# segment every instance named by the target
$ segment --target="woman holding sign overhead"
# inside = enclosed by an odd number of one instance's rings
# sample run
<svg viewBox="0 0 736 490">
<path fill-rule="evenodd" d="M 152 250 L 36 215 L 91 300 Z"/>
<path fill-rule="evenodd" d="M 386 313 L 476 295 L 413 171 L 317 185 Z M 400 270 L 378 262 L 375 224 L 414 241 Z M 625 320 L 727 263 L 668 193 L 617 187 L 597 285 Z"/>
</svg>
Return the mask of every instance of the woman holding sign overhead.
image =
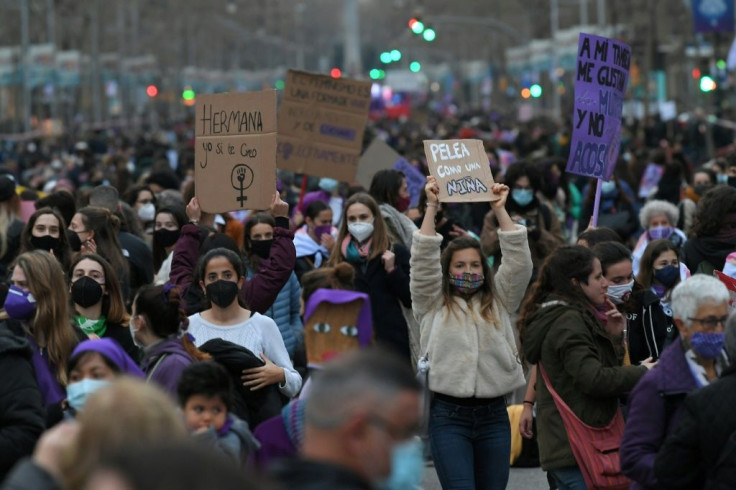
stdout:
<svg viewBox="0 0 736 490">
<path fill-rule="evenodd" d="M 407 326 L 401 307 L 411 308 L 411 299 L 409 289 L 409 252 L 404 246 L 392 242 L 389 236 L 378 205 L 372 197 L 365 193 L 357 193 L 347 200 L 339 229 L 337 241 L 331 255 L 329 266 L 335 266 L 343 261 L 351 264 L 355 270 L 355 289 L 369 295 L 374 323 L 375 338 L 377 342 L 393 349 L 409 361 L 410 357 L 409 338 Z"/>
<path fill-rule="evenodd" d="M 483 257 L 477 240 L 466 237 L 456 238 L 440 253 L 442 238 L 435 230 L 435 216 L 439 202 L 439 187 L 434 177 L 429 176 L 426 183 L 427 209 L 420 230 L 414 234 L 411 257 L 411 295 L 415 315 L 421 326 L 421 352 L 429 361 L 429 388 L 433 393 L 429 421 L 429 436 L 436 469 L 443 488 L 504 489 L 508 481 L 511 437 L 505 399 L 506 394 L 524 385 L 525 381 L 516 347 L 510 314 L 520 305 L 532 272 L 532 261 L 525 227 L 513 222 L 505 208 L 510 189 L 506 185 L 495 183 L 489 188 L 498 199 L 491 204 L 499 225 L 497 233 L 505 258 L 497 274 L 493 274 Z"/>
</svg>

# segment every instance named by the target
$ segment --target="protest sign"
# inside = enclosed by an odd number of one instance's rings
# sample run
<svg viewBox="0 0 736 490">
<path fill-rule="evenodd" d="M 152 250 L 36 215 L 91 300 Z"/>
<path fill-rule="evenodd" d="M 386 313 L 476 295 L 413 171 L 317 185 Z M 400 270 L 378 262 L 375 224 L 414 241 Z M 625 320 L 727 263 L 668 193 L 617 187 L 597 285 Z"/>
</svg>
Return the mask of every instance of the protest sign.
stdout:
<svg viewBox="0 0 736 490">
<path fill-rule="evenodd" d="M 607 181 L 611 179 L 618 156 L 621 137 L 621 120 L 624 96 L 626 90 L 631 59 L 631 49 L 626 45 L 618 41 L 593 35 L 581 33 L 579 37 L 576 79 L 574 97 L 573 132 L 570 153 L 566 169 L 568 173 L 597 178 Z"/>
<path fill-rule="evenodd" d="M 355 180 L 366 189 L 369 189 L 372 179 L 376 172 L 393 167 L 393 166 L 401 157 L 398 153 L 380 138 L 375 137 L 360 158 Z"/>
<path fill-rule="evenodd" d="M 638 197 L 642 199 L 647 199 L 654 191 L 657 187 L 664 173 L 664 166 L 654 163 L 648 163 L 642 176 L 640 183 Z"/>
<path fill-rule="evenodd" d="M 364 129 L 370 106 L 371 82 L 346 79 L 290 70 L 287 75 L 279 116 L 278 131 L 277 164 L 279 168 L 312 175 L 333 178 L 340 181 L 352 182 L 355 177 L 362 145 Z"/>
<path fill-rule="evenodd" d="M 276 91 L 201 95 L 197 96 L 195 158 L 195 182 L 196 194 L 203 212 L 218 213 L 246 209 L 268 209 L 276 188 Z"/>
<path fill-rule="evenodd" d="M 430 172 L 437 180 L 440 191 L 440 202 L 474 202 L 493 201 L 500 198 L 491 191 L 493 180 L 488 159 L 482 141 L 478 140 L 424 140 L 424 147 Z"/>
<path fill-rule="evenodd" d="M 408 189 L 411 198 L 410 207 L 417 207 L 421 190 L 423 189 L 426 183 L 426 177 L 415 167 L 402 157 L 400 157 L 393 166 L 394 169 L 400 171 L 404 174 Z"/>
</svg>

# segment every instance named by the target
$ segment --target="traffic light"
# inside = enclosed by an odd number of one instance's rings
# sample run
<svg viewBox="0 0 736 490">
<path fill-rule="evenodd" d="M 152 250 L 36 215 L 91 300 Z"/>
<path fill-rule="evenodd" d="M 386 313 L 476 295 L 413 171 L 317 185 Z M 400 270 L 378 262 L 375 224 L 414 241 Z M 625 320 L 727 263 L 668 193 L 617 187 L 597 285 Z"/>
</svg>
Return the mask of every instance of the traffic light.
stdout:
<svg viewBox="0 0 736 490">
<path fill-rule="evenodd" d="M 707 75 L 703 75 L 700 79 L 699 87 L 702 92 L 710 92 L 716 89 L 717 85 L 713 78 Z"/>
<path fill-rule="evenodd" d="M 330 74 L 332 78 L 340 78 L 342 74 L 341 70 L 339 68 L 335 67 L 334 69 L 333 67 L 330 73 Z"/>
<path fill-rule="evenodd" d="M 529 88 L 524 88 L 521 90 L 521 94 L 522 98 L 527 99 L 531 97 L 531 92 Z"/>
<path fill-rule="evenodd" d="M 534 84 L 529 87 L 529 93 L 531 97 L 535 98 L 539 98 L 542 94 L 542 87 L 538 84 Z"/>
<path fill-rule="evenodd" d="M 379 80 L 384 79 L 386 75 L 384 70 L 380 69 L 375 69 L 370 70 L 369 75 L 372 80 Z"/>
<path fill-rule="evenodd" d="M 414 34 L 422 34 L 425 28 L 424 25 L 418 17 L 414 17 L 409 20 L 408 25 L 411 30 Z"/>
<path fill-rule="evenodd" d="M 434 29 L 432 28 L 427 28 L 423 31 L 422 35 L 425 41 L 430 42 L 434 41 L 436 37 L 436 33 Z"/>
<path fill-rule="evenodd" d="M 410 71 L 417 73 L 418 72 L 421 70 L 421 64 L 417 61 L 412 61 L 409 66 Z"/>
<path fill-rule="evenodd" d="M 391 58 L 391 59 L 393 62 L 397 62 L 401 60 L 402 54 L 398 49 L 394 49 L 390 52 Z"/>
<path fill-rule="evenodd" d="M 148 97 L 153 98 L 157 96 L 159 92 L 159 91 L 156 85 L 150 84 L 152 85 L 148 85 L 146 89 L 146 93 Z"/>
<path fill-rule="evenodd" d="M 189 106 L 190 106 L 194 105 L 196 96 L 195 91 L 190 87 L 186 87 L 183 91 L 181 96 L 183 100 L 184 105 Z"/>
</svg>

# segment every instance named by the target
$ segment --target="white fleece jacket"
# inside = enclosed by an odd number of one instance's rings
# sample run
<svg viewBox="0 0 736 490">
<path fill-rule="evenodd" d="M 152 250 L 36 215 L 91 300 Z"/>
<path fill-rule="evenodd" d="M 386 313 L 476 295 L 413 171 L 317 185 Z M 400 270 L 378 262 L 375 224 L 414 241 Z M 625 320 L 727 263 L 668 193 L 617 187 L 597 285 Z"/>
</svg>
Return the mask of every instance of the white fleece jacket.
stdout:
<svg viewBox="0 0 736 490">
<path fill-rule="evenodd" d="M 502 263 L 493 280 L 493 321 L 486 321 L 481 314 L 481 303 L 479 295 L 474 295 L 469 303 L 459 297 L 454 297 L 454 311 L 443 305 L 442 290 L 443 281 L 440 260 L 440 245 L 443 238 L 438 234 L 432 238 L 415 231 L 411 252 L 410 288 L 414 315 L 420 324 L 420 340 L 422 356 L 427 352 L 430 364 L 429 387 L 431 391 L 461 398 L 477 397 L 486 398 L 502 396 L 525 384 L 525 380 L 516 347 L 509 313 L 517 310 L 523 298 L 532 273 L 532 262 L 525 227 L 516 224 L 516 230 L 508 232 L 498 231 L 502 255 Z"/>
</svg>

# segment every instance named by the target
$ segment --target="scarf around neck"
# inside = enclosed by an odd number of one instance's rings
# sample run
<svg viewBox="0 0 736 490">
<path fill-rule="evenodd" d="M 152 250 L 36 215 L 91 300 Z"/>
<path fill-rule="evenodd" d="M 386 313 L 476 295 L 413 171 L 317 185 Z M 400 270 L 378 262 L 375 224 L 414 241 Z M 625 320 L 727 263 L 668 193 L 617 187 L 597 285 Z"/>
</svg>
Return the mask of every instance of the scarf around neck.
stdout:
<svg viewBox="0 0 736 490">
<path fill-rule="evenodd" d="M 88 319 L 82 316 L 75 316 L 75 322 L 86 335 L 91 335 L 93 334 L 99 337 L 103 337 L 106 331 L 106 318 L 103 314 L 99 319 Z"/>
<path fill-rule="evenodd" d="M 351 235 L 347 235 L 343 240 L 341 244 L 341 251 L 343 256 L 348 263 L 355 264 L 363 264 L 367 262 L 372 250 L 372 238 L 368 239 L 364 244 L 360 245 L 353 239 Z"/>
</svg>

